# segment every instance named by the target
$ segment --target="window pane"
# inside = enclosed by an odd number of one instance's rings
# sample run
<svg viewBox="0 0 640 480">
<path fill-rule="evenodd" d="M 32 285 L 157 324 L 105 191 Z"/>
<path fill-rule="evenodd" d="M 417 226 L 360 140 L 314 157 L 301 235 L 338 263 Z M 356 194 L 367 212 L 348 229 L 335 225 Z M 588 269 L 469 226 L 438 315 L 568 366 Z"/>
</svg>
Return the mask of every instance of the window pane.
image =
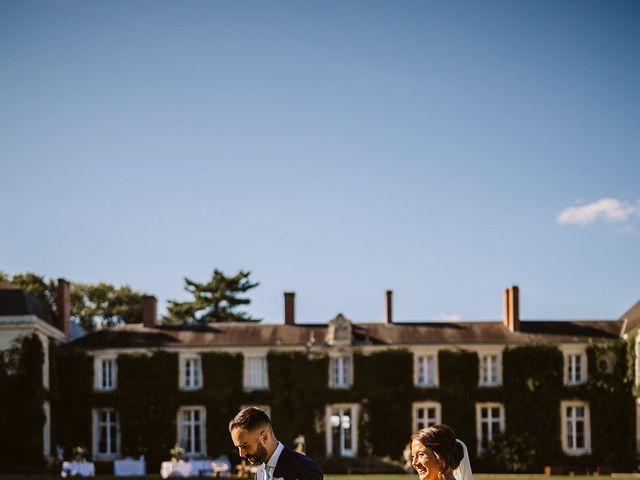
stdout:
<svg viewBox="0 0 640 480">
<path fill-rule="evenodd" d="M 352 434 L 351 413 L 351 409 L 346 409 L 342 411 L 341 425 L 343 432 L 343 445 L 345 450 L 352 450 Z"/>
<path fill-rule="evenodd" d="M 482 421 L 481 426 L 481 447 L 483 450 L 487 448 L 490 434 L 489 431 L 489 427 L 488 423 Z"/>
</svg>

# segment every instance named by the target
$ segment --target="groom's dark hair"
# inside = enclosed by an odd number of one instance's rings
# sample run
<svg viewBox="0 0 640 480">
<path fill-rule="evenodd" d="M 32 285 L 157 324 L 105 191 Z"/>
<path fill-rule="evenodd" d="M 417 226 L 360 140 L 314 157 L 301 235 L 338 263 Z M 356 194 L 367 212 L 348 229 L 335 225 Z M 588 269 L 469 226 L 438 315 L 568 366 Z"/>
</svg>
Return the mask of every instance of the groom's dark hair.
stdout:
<svg viewBox="0 0 640 480">
<path fill-rule="evenodd" d="M 271 421 L 268 415 L 261 409 L 254 407 L 249 407 L 240 411 L 229 423 L 229 430 L 230 432 L 237 428 L 241 428 L 248 431 L 252 431 L 260 427 L 272 427 Z"/>
</svg>

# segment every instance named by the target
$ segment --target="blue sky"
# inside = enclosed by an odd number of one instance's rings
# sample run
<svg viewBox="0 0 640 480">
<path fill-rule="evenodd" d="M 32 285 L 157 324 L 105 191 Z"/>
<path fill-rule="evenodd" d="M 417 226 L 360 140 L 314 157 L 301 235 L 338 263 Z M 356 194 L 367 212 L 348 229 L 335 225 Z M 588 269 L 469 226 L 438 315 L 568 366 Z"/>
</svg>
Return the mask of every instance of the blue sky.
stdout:
<svg viewBox="0 0 640 480">
<path fill-rule="evenodd" d="M 0 187 L 3 193 L 0 269 L 10 273 L 29 271 L 77 281 L 123 283 L 157 296 L 162 309 L 167 299 L 185 299 L 183 276 L 205 281 L 216 267 L 228 273 L 249 269 L 260 286 L 252 291 L 249 312 L 270 322 L 283 321 L 283 291 L 295 291 L 298 322 L 324 322 L 341 312 L 354 321 L 382 321 L 384 290 L 394 290 L 396 320 L 501 319 L 503 289 L 512 284 L 520 285 L 522 319 L 615 319 L 640 298 L 640 160 L 640 3 L 622 1 L 262 2 L 174 1 L 5 1 L 0 3 Z"/>
</svg>

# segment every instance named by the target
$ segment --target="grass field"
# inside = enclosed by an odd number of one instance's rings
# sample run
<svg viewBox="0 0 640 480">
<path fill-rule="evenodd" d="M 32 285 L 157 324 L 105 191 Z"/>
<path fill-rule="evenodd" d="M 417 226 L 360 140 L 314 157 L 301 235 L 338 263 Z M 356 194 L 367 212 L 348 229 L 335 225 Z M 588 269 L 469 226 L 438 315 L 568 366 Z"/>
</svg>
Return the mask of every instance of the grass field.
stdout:
<svg viewBox="0 0 640 480">
<path fill-rule="evenodd" d="M 601 477 L 612 480 L 640 480 L 640 474 L 615 474 L 612 476 L 605 475 L 599 476 L 545 476 L 541 474 L 516 475 L 506 474 L 473 474 L 474 480 L 596 480 Z M 417 480 L 417 475 L 326 475 L 325 480 Z"/>
<path fill-rule="evenodd" d="M 640 473 L 634 474 L 615 474 L 612 476 L 607 475 L 597 476 L 546 476 L 542 474 L 526 474 L 522 475 L 504 474 L 473 474 L 474 480 L 596 480 L 601 477 L 612 480 L 640 480 Z M 406 475 L 326 475 L 325 480 L 417 480 L 418 476 Z"/>
</svg>

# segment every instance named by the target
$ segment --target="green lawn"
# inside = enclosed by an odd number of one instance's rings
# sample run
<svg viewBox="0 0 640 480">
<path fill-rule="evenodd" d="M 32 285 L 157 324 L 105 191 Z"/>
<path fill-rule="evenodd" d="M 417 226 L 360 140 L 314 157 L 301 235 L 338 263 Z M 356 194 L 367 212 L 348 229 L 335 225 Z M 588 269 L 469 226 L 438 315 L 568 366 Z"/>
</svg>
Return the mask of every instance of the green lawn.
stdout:
<svg viewBox="0 0 640 480">
<path fill-rule="evenodd" d="M 473 474 L 474 480 L 509 480 L 513 479 L 518 480 L 594 480 L 600 478 L 596 476 L 551 476 L 547 477 L 542 474 L 514 475 L 507 474 Z M 417 475 L 326 475 L 325 480 L 417 480 Z M 640 473 L 634 474 L 614 474 L 613 476 L 603 475 L 601 477 L 613 480 L 640 480 Z"/>
<path fill-rule="evenodd" d="M 600 477 L 594 476 L 551 476 L 547 477 L 542 474 L 514 475 L 509 474 L 473 474 L 474 480 L 570 480 L 595 480 Z M 417 480 L 417 475 L 325 475 L 325 480 Z M 601 477 L 613 480 L 640 480 L 640 473 L 634 474 L 614 474 L 614 476 L 602 475 Z"/>
</svg>

